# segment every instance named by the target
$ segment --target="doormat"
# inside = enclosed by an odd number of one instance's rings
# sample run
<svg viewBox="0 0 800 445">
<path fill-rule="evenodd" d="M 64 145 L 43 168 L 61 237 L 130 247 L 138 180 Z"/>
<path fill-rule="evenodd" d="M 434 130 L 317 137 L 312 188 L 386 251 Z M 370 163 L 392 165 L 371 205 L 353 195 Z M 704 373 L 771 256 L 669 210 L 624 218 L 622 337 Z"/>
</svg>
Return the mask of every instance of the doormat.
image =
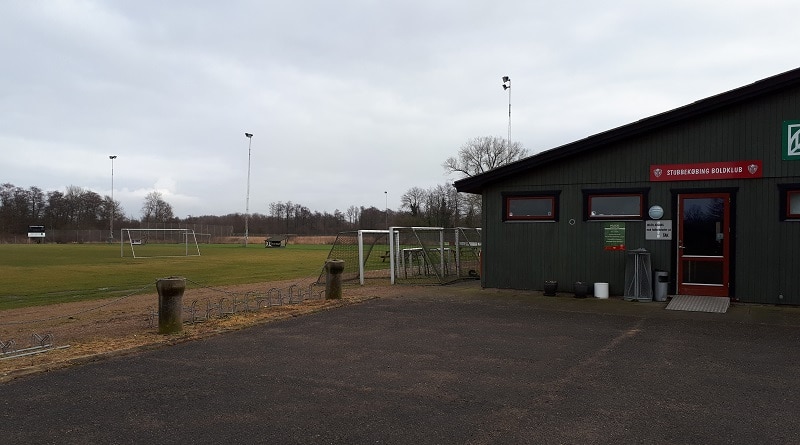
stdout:
<svg viewBox="0 0 800 445">
<path fill-rule="evenodd" d="M 726 297 L 696 296 L 690 295 L 678 295 L 673 297 L 665 309 L 670 310 L 688 311 L 699 312 L 724 313 L 728 310 L 730 303 L 730 298 Z"/>
</svg>

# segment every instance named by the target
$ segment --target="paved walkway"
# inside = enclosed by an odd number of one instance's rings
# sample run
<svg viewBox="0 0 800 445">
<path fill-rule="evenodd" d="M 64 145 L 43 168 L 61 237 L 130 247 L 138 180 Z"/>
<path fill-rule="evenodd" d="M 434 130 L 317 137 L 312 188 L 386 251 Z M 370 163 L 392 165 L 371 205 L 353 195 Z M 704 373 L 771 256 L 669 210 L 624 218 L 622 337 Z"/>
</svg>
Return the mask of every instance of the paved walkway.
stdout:
<svg viewBox="0 0 800 445">
<path fill-rule="evenodd" d="M 798 311 L 763 307 L 734 306 L 727 314 L 678 313 L 663 310 L 663 304 L 553 298 L 507 291 L 478 290 L 467 285 L 439 288 L 308 315 L 202 340 L 122 357 L 115 357 L 14 381 L 0 386 L 0 442 L 5 443 L 97 443 L 446 444 L 662 444 L 800 444 L 800 376 Z"/>
</svg>

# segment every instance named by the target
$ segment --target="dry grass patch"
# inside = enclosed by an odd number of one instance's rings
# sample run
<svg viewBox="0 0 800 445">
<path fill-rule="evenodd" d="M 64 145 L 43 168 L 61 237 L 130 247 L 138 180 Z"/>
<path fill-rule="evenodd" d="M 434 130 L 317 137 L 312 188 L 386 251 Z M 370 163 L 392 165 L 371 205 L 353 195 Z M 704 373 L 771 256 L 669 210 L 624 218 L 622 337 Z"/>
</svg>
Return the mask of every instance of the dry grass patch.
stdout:
<svg viewBox="0 0 800 445">
<path fill-rule="evenodd" d="M 158 335 L 158 320 L 151 316 L 157 306 L 158 294 L 137 295 L 114 301 L 87 301 L 0 311 L 0 341 L 16 340 L 17 349 L 28 347 L 32 334 L 52 334 L 54 348 L 70 346 L 33 355 L 0 360 L 0 383 L 26 375 L 70 366 L 114 355 L 125 354 L 208 337 L 265 323 L 357 303 L 399 290 L 388 286 L 369 287 L 347 286 L 342 300 L 307 299 L 299 303 L 265 307 L 224 317 L 213 317 L 198 323 L 184 323 L 182 333 L 168 335 Z M 272 288 L 285 289 L 298 281 L 230 286 L 211 289 L 195 289 L 184 295 L 183 302 L 185 306 L 193 299 L 214 299 L 221 291 L 240 294 Z"/>
</svg>

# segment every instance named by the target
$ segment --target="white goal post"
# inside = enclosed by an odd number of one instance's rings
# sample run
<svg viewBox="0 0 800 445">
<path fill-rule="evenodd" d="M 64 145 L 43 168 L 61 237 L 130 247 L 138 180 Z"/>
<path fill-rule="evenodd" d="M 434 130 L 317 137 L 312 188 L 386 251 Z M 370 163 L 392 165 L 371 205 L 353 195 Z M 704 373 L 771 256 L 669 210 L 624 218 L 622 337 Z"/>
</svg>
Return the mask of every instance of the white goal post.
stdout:
<svg viewBox="0 0 800 445">
<path fill-rule="evenodd" d="M 361 285 L 364 285 L 365 279 L 365 267 L 366 259 L 365 261 L 364 242 L 364 234 L 386 235 L 388 243 L 390 233 L 392 233 L 388 230 L 358 230 L 358 247 L 359 269 L 359 280 Z M 367 253 L 371 253 L 372 248 L 371 250 Z"/>
<path fill-rule="evenodd" d="M 180 228 L 174 229 L 128 228 L 121 228 L 120 233 L 120 249 L 121 257 L 125 257 L 126 245 L 129 245 L 130 256 L 135 258 L 176 257 L 201 256 L 196 234 L 193 229 Z"/>
<path fill-rule="evenodd" d="M 339 232 L 327 258 L 341 260 L 345 263 L 342 280 L 359 280 L 363 286 L 366 279 L 388 278 L 391 284 L 399 283 L 420 284 L 443 284 L 463 279 L 479 278 L 481 241 L 481 229 L 459 227 L 453 228 L 431 227 L 390 227 L 389 230 L 363 230 Z M 324 266 L 317 281 L 322 284 L 326 278 L 326 272 Z"/>
<path fill-rule="evenodd" d="M 426 279 L 443 284 L 466 278 L 479 278 L 481 241 L 481 229 L 461 227 L 450 228 L 436 227 L 393 227 L 389 228 L 391 241 L 390 248 L 390 284 L 401 282 L 421 282 Z"/>
</svg>

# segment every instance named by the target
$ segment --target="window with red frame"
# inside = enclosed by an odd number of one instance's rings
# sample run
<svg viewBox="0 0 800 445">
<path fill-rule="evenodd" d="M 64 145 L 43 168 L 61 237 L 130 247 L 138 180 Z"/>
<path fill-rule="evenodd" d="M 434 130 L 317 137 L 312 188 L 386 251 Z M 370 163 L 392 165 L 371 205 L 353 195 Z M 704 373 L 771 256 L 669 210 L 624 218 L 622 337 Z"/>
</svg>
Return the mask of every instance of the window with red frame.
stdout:
<svg viewBox="0 0 800 445">
<path fill-rule="evenodd" d="M 639 193 L 627 194 L 589 194 L 587 198 L 588 219 L 643 219 L 643 194 Z"/>
<path fill-rule="evenodd" d="M 800 190 L 786 190 L 786 218 L 795 219 L 800 219 Z"/>
<path fill-rule="evenodd" d="M 780 193 L 779 208 L 779 221 L 800 221 L 800 183 L 792 183 L 790 184 L 779 184 L 778 187 Z"/>
<path fill-rule="evenodd" d="M 505 202 L 505 220 L 512 221 L 518 220 L 539 221 L 556 221 L 556 196 L 507 196 Z"/>
</svg>

